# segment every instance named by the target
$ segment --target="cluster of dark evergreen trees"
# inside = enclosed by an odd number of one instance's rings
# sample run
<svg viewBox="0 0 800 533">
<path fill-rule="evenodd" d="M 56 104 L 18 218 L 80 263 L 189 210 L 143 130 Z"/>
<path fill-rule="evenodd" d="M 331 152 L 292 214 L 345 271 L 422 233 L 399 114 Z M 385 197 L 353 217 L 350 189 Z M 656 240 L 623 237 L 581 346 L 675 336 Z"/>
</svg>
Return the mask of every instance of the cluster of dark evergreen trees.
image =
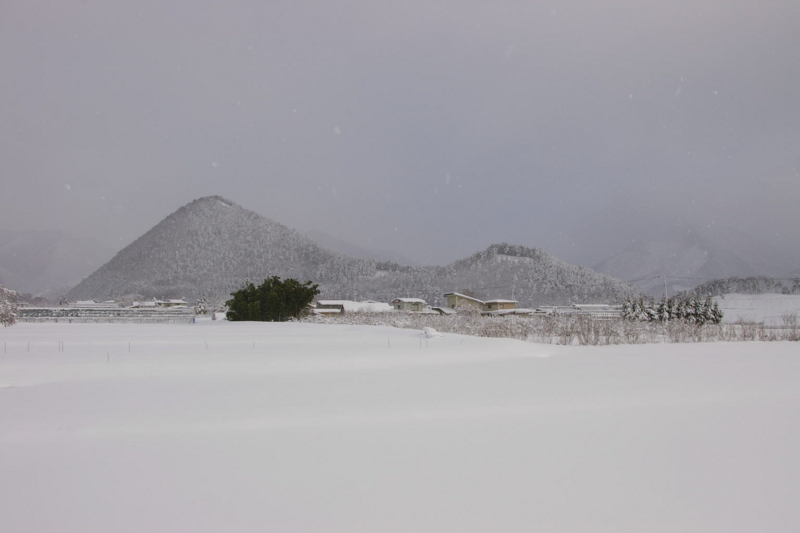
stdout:
<svg viewBox="0 0 800 533">
<path fill-rule="evenodd" d="M 226 302 L 228 309 L 227 318 L 232 321 L 284 321 L 301 316 L 317 294 L 319 294 L 318 285 L 309 281 L 302 283 L 294 279 L 287 279 L 283 282 L 277 275 L 267 279 L 260 285 L 256 286 L 251 282 L 247 281 L 241 289 L 230 294 L 233 298 Z"/>
<path fill-rule="evenodd" d="M 662 299 L 657 302 L 652 299 L 628 299 L 623 305 L 622 314 L 623 318 L 634 321 L 664 322 L 669 321 L 683 321 L 700 325 L 707 324 L 719 324 L 723 317 L 723 313 L 716 302 L 709 297 L 703 298 L 691 296 L 678 296 L 667 299 Z"/>
</svg>

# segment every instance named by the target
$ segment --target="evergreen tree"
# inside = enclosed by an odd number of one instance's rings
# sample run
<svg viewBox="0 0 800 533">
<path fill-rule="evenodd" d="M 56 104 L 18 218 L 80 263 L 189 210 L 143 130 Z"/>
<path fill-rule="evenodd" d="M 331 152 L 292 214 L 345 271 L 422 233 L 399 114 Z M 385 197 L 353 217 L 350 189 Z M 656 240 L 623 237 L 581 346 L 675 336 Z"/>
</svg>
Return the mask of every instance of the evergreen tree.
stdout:
<svg viewBox="0 0 800 533">
<path fill-rule="evenodd" d="M 712 323 L 717 324 L 722 322 L 723 315 L 723 311 L 721 310 L 717 301 L 713 301 L 712 312 Z"/>
<path fill-rule="evenodd" d="M 204 315 L 209 312 L 208 305 L 209 307 L 208 301 L 206 297 L 199 297 L 196 301 L 194 308 L 195 313 L 199 315 Z"/>
<path fill-rule="evenodd" d="M 284 321 L 299 317 L 319 292 L 318 285 L 309 281 L 301 283 L 295 279 L 287 279 L 283 282 L 277 275 L 267 279 L 260 285 L 256 286 L 251 282 L 246 282 L 242 288 L 238 291 L 231 293 L 232 299 L 226 302 L 228 309 L 228 319 L 232 321 Z"/>
</svg>

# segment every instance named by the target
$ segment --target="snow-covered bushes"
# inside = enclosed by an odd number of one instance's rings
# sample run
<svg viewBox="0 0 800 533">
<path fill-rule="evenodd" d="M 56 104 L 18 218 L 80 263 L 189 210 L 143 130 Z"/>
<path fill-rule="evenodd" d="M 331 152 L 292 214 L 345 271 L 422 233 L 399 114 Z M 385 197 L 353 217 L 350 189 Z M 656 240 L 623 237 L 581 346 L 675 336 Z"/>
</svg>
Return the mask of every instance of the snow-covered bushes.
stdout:
<svg viewBox="0 0 800 533">
<path fill-rule="evenodd" d="M 489 317 L 471 313 L 461 313 L 449 316 L 414 313 L 370 313 L 352 312 L 340 315 L 312 316 L 301 319 L 308 322 L 356 325 L 379 325 L 411 329 L 432 328 L 441 333 L 452 333 L 486 337 L 510 338 L 548 344 L 610 345 L 619 344 L 710 342 L 717 341 L 756 341 L 800 340 L 800 327 L 788 323 L 781 327 L 770 328 L 761 323 L 749 323 L 741 322 L 734 324 L 695 323 L 683 320 L 674 320 L 666 322 L 652 321 L 633 321 L 626 319 L 600 319 L 577 315 L 528 316 L 512 315 L 500 317 Z"/>
<path fill-rule="evenodd" d="M 660 322 L 665 323 L 672 321 L 682 321 L 692 324 L 720 324 L 724 315 L 717 302 L 708 297 L 704 298 L 682 296 L 666 299 L 662 299 L 657 303 L 651 299 L 627 299 L 623 305 L 622 314 L 623 318 L 632 321 Z"/>
<path fill-rule="evenodd" d="M 787 332 L 787 340 L 800 341 L 800 324 L 798 321 L 798 313 L 786 313 L 782 315 L 782 319 L 784 328 Z"/>
<path fill-rule="evenodd" d="M 17 306 L 16 302 L 17 298 L 17 293 L 0 285 L 0 324 L 7 326 L 13 325 L 16 321 Z"/>
</svg>

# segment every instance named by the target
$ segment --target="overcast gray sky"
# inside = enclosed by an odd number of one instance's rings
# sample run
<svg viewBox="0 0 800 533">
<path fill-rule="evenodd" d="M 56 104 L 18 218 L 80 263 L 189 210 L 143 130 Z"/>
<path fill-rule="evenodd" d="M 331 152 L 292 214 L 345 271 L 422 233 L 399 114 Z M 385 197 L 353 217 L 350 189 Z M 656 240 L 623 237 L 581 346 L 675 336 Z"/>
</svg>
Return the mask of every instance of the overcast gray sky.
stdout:
<svg viewBox="0 0 800 533">
<path fill-rule="evenodd" d="M 2 159 L 0 222 L 5 229 L 61 229 L 123 247 L 177 208 L 201 196 L 218 194 L 298 230 L 320 230 L 361 245 L 394 250 L 426 264 L 448 262 L 499 241 L 542 247 L 569 261 L 592 262 L 623 247 L 628 240 L 684 222 L 730 226 L 783 246 L 797 246 L 800 221 L 800 1 L 784 0 L 769 2 L 722 0 L 444 1 L 78 1 L 0 0 L 0 155 Z"/>
</svg>

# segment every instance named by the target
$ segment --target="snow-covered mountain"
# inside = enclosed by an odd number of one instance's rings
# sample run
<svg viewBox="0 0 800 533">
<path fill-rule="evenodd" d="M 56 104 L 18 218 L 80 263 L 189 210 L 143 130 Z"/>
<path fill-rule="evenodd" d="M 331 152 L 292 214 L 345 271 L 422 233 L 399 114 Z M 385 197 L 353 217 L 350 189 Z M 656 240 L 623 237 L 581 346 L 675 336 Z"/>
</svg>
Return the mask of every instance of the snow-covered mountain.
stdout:
<svg viewBox="0 0 800 533">
<path fill-rule="evenodd" d="M 220 302 L 247 279 L 257 282 L 271 275 L 314 281 L 320 285 L 322 298 L 390 300 L 399 296 L 423 297 L 431 304 L 442 302 L 444 292 L 472 290 L 480 297 L 515 297 L 524 306 L 567 303 L 621 301 L 625 296 L 639 293 L 638 289 L 588 269 L 567 264 L 537 249 L 500 244 L 444 267 L 416 267 L 351 257 L 328 250 L 300 233 L 217 196 L 199 199 L 179 209 L 120 252 L 110 261 L 69 292 L 68 298 L 181 297 L 192 299 L 205 295 Z"/>
<path fill-rule="evenodd" d="M 199 199 L 179 209 L 121 251 L 113 258 L 69 292 L 68 298 L 111 298 L 123 296 L 195 298 L 202 295 L 224 296 L 235 290 L 247 279 L 258 281 L 273 275 L 314 281 L 324 285 L 335 285 L 373 273 L 373 262 L 350 258 L 326 249 L 300 233 L 217 196 Z"/>
<path fill-rule="evenodd" d="M 622 280 L 634 281 L 649 294 L 656 296 L 663 295 L 665 275 L 669 294 L 690 289 L 709 279 L 783 274 L 793 261 L 792 256 L 765 243 L 742 233 L 723 228 L 704 228 L 700 230 L 687 226 L 670 231 L 650 240 L 636 242 L 621 252 L 596 265 L 593 269 Z"/>
<path fill-rule="evenodd" d="M 60 231 L 0 231 L 0 283 L 20 293 L 29 293 L 34 295 L 61 290 L 65 291 L 95 270 L 113 256 L 113 249 L 91 239 L 73 237 Z"/>
<path fill-rule="evenodd" d="M 481 298 L 501 297 L 518 299 L 522 306 L 580 303 L 617 302 L 639 293 L 637 288 L 606 275 L 600 274 L 588 268 L 568 264 L 539 249 L 501 243 L 445 267 L 439 277 L 447 290 L 469 289 Z"/>
</svg>

